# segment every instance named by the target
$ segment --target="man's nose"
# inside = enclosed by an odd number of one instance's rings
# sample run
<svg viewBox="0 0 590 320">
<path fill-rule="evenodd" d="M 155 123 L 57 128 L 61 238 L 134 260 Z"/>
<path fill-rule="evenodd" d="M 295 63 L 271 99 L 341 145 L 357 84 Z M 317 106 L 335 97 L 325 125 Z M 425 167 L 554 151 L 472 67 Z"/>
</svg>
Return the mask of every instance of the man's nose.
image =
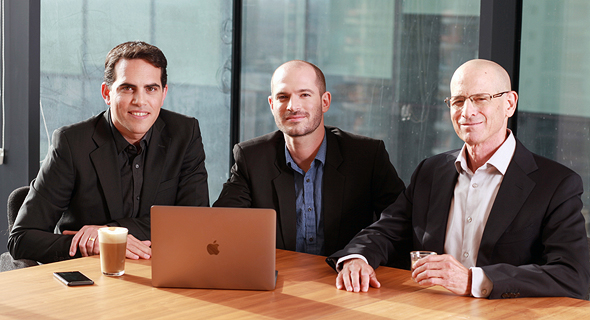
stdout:
<svg viewBox="0 0 590 320">
<path fill-rule="evenodd" d="M 474 101 L 470 98 L 467 98 L 464 102 L 462 113 L 463 118 L 464 117 L 467 117 L 473 115 L 477 113 L 479 109 L 478 108 L 473 102 Z"/>
<path fill-rule="evenodd" d="M 291 97 L 287 105 L 287 110 L 290 111 L 296 111 L 300 108 L 300 104 L 299 100 L 295 97 Z"/>
<path fill-rule="evenodd" d="M 141 106 L 145 105 L 146 101 L 145 97 L 146 93 L 141 90 L 137 90 L 134 94 L 133 100 L 133 104 L 140 106 Z"/>
</svg>

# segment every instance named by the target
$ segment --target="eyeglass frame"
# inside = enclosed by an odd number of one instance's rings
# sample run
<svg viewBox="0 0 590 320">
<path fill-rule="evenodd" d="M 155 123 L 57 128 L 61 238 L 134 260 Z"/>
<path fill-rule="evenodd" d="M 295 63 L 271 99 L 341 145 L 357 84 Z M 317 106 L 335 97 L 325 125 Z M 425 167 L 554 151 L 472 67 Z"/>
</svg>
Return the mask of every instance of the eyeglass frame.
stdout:
<svg viewBox="0 0 590 320">
<path fill-rule="evenodd" d="M 490 97 L 489 101 L 490 101 L 494 98 L 498 98 L 507 93 L 509 93 L 513 90 L 508 90 L 510 91 L 506 91 L 494 94 L 484 93 L 477 93 L 467 97 L 463 96 L 454 96 L 455 97 L 462 97 L 467 98 L 463 101 L 465 102 L 468 98 L 474 104 L 475 104 L 473 98 L 474 96 L 483 95 L 489 95 Z M 452 95 L 451 97 L 446 97 L 444 101 L 446 105 L 450 108 L 454 110 L 462 110 L 463 106 L 459 108 L 452 106 L 451 106 L 450 102 L 453 97 Z"/>
</svg>

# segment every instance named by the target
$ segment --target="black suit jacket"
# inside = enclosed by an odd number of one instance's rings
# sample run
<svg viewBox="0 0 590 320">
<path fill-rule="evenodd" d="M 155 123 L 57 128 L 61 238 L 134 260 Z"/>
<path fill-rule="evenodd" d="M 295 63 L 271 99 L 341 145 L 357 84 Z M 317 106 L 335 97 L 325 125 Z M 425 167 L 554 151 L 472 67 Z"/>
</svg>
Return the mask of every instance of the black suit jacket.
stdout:
<svg viewBox="0 0 590 320">
<path fill-rule="evenodd" d="M 326 127 L 327 151 L 324 169 L 322 195 L 324 222 L 325 252 L 329 254 L 344 247 L 362 228 L 370 225 L 381 211 L 394 201 L 404 189 L 404 185 L 390 161 L 382 141 L 351 134 L 334 127 Z M 277 248 L 291 250 L 296 250 L 296 201 L 293 172 L 286 164 L 284 135 L 281 131 L 278 131 L 238 144 L 234 148 L 235 163 L 231 171 L 231 177 L 224 185 L 219 198 L 212 206 L 225 207 L 242 207 L 271 208 L 277 210 Z"/>
<path fill-rule="evenodd" d="M 72 236 L 60 235 L 65 230 L 78 230 L 85 225 L 116 225 L 128 228 L 130 233 L 140 240 L 150 240 L 150 207 L 155 204 L 166 205 L 209 206 L 205 155 L 198 120 L 162 109 L 154 125 L 145 160 L 143 185 L 141 193 L 139 213 L 137 217 L 126 217 L 123 211 L 120 170 L 118 164 L 114 139 L 105 112 L 80 123 L 60 128 L 54 132 L 52 145 L 36 179 L 32 181 L 30 190 L 19 212 L 7 246 L 15 259 L 25 258 L 43 262 L 50 262 L 71 258 L 68 254 Z"/>
<path fill-rule="evenodd" d="M 582 206 L 581 195 L 583 191 L 581 178 L 575 172 L 555 162 L 533 154 L 517 141 L 515 153 L 499 189 L 483 233 L 476 263 L 494 283 L 490 298 L 545 296 L 565 296 L 582 298 L 586 295 L 590 278 L 590 265 L 584 219 L 581 213 Z M 409 268 L 409 251 L 414 250 L 428 250 L 443 254 L 448 216 L 458 174 L 454 165 L 458 151 L 439 155 L 425 160 L 415 170 L 410 185 L 394 204 L 384 210 L 381 219 L 355 237 L 347 247 L 327 259 L 328 263 L 333 267 L 338 258 L 354 253 L 362 254 L 373 268 L 387 264 L 398 267 Z"/>
</svg>

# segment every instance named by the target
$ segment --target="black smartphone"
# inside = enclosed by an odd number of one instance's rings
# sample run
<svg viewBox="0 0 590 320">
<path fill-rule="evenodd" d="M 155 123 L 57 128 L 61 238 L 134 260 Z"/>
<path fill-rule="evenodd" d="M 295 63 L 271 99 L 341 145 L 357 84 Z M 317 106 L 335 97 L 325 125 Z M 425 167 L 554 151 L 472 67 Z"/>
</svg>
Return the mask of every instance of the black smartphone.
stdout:
<svg viewBox="0 0 590 320">
<path fill-rule="evenodd" d="M 94 285 L 94 281 L 90 279 L 78 271 L 73 271 L 71 272 L 54 272 L 54 276 L 63 283 L 69 286 Z"/>
</svg>

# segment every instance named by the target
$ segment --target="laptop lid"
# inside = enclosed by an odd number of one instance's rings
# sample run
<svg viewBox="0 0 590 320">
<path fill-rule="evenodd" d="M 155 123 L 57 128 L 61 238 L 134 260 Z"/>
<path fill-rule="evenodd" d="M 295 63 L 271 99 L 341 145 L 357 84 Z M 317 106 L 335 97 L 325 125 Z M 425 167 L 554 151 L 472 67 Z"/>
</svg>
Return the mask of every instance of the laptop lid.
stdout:
<svg viewBox="0 0 590 320">
<path fill-rule="evenodd" d="M 275 289 L 276 277 L 275 271 L 276 237 L 276 212 L 272 209 L 189 207 L 178 206 L 151 206 L 152 286 L 159 287 L 270 290 Z"/>
</svg>

